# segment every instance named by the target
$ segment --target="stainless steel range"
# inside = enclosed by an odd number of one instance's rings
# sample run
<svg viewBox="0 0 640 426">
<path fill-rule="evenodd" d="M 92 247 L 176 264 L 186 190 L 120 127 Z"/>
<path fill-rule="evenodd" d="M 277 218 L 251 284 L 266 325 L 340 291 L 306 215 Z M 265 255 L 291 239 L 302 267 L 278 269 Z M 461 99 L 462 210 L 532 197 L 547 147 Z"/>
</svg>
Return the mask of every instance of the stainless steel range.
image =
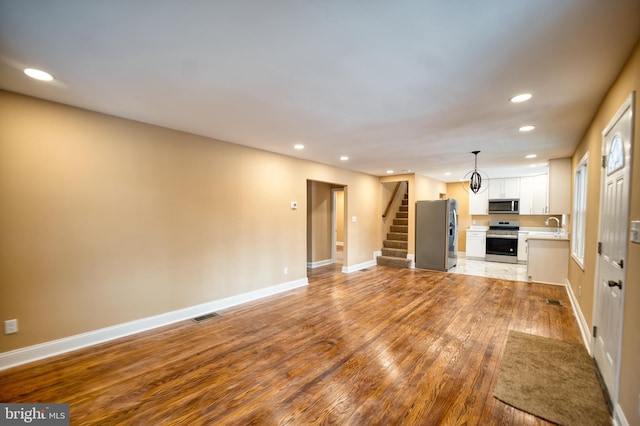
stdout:
<svg viewBox="0 0 640 426">
<path fill-rule="evenodd" d="M 513 263 L 517 263 L 518 235 L 519 225 L 519 221 L 493 221 L 492 219 L 486 237 L 486 255 L 485 260 L 494 262 Z"/>
</svg>

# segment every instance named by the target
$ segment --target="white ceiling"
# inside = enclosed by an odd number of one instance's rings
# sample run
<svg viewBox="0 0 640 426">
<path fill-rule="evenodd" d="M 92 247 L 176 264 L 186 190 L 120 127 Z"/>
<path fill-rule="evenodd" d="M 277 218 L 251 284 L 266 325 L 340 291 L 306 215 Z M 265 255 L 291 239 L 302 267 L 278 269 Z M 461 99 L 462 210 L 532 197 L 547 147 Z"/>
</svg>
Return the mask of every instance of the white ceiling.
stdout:
<svg viewBox="0 0 640 426">
<path fill-rule="evenodd" d="M 571 155 L 605 94 L 640 37 L 640 0 L 450 0 L 446 1 L 262 0 L 122 0 L 100 1 L 72 0 L 0 0 L 0 88 L 75 106 L 376 175 L 407 170 L 444 181 L 456 181 L 473 167 L 473 150 L 481 150 L 477 165 L 491 177 L 510 176 L 531 172 L 526 154 L 537 153 L 536 163 Z M 51 84 L 25 78 L 21 71 L 26 66 L 47 70 L 57 79 Z M 534 98 L 525 104 L 509 103 L 510 96 L 530 91 Z M 516 129 L 528 123 L 538 126 L 533 132 L 521 133 Z M 297 142 L 307 146 L 302 152 L 292 149 Z M 350 161 L 340 162 L 340 155 L 349 155 Z"/>
</svg>

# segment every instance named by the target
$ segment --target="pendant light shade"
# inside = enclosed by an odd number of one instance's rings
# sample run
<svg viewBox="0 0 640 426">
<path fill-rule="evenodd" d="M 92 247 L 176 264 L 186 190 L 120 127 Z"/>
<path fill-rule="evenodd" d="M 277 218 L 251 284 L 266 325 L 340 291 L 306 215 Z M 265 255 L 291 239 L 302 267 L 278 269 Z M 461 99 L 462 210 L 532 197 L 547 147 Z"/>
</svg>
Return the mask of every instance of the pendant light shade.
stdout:
<svg viewBox="0 0 640 426">
<path fill-rule="evenodd" d="M 482 182 L 482 178 L 480 174 L 478 173 L 477 168 L 477 156 L 480 151 L 475 151 L 471 152 L 475 155 L 475 160 L 474 169 L 470 177 L 470 179 L 469 186 L 471 190 L 472 191 L 477 194 L 481 187 Z"/>
<path fill-rule="evenodd" d="M 477 156 L 481 151 L 472 151 L 472 153 L 475 156 L 474 169 L 466 174 L 464 178 L 465 183 L 468 179 L 468 188 L 463 184 L 464 190 L 470 191 L 476 194 L 485 190 L 486 190 L 487 186 L 482 186 L 483 181 L 482 172 L 478 170 L 477 165 Z M 485 173 L 485 180 L 487 177 Z"/>
</svg>

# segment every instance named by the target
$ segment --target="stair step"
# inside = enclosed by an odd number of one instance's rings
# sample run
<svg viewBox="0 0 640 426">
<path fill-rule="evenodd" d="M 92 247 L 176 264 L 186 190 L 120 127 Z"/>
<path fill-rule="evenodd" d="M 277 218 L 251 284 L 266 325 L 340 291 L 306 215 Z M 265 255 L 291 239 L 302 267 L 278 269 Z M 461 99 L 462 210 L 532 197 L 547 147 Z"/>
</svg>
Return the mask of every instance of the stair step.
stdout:
<svg viewBox="0 0 640 426">
<path fill-rule="evenodd" d="M 390 226 L 390 232 L 397 233 L 408 233 L 408 226 L 395 225 L 391 225 L 393 226 Z"/>
<path fill-rule="evenodd" d="M 409 268 L 412 260 L 404 258 L 406 259 L 396 257 L 382 256 L 377 256 L 376 261 L 377 261 L 377 265 L 394 267 L 401 268 Z"/>
<path fill-rule="evenodd" d="M 408 211 L 406 212 L 397 212 L 396 214 L 396 218 L 402 219 L 403 218 L 408 218 Z"/>
<path fill-rule="evenodd" d="M 382 256 L 394 257 L 406 259 L 408 251 L 406 249 L 392 248 L 382 248 Z"/>
<path fill-rule="evenodd" d="M 399 212 L 408 212 L 408 205 L 402 206 L 403 205 L 399 206 Z"/>
<path fill-rule="evenodd" d="M 392 240 L 384 240 L 383 243 L 383 248 L 390 248 L 407 250 L 408 248 L 408 242 L 406 241 Z"/>
<path fill-rule="evenodd" d="M 391 232 L 387 233 L 387 239 L 389 240 L 408 241 L 408 234 L 406 233 L 398 233 Z"/>
<path fill-rule="evenodd" d="M 393 225 L 406 226 L 408 226 L 408 219 L 393 219 Z"/>
<path fill-rule="evenodd" d="M 405 197 L 402 201 L 401 199 L 401 206 L 408 206 L 409 202 L 410 201 L 406 198 Z"/>
</svg>

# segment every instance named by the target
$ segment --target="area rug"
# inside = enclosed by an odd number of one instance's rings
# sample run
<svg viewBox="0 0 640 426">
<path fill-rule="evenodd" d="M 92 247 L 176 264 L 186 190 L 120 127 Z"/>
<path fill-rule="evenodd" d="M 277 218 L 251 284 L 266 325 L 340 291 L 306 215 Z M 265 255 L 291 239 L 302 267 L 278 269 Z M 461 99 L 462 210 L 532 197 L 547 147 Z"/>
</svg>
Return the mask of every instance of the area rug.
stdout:
<svg viewBox="0 0 640 426">
<path fill-rule="evenodd" d="M 509 334 L 494 393 L 494 397 L 516 408 L 554 423 L 562 425 L 610 425 L 611 421 L 603 392 L 598 378 L 594 361 L 589 355 L 583 345 L 523 333 L 511 330 Z"/>
</svg>

